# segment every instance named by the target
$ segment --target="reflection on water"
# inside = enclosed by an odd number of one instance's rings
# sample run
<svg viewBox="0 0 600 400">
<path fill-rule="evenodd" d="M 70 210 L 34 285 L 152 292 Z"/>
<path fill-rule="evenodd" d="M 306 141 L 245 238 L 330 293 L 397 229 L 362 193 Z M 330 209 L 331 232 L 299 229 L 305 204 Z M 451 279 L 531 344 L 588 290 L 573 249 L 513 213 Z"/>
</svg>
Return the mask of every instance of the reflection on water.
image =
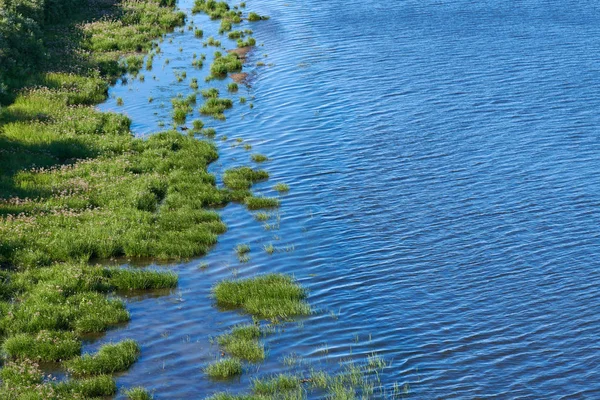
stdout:
<svg viewBox="0 0 600 400">
<path fill-rule="evenodd" d="M 264 164 L 272 179 L 256 186 L 257 193 L 274 196 L 274 183 L 289 183 L 291 192 L 283 196 L 278 229 L 267 230 L 238 204 L 219 211 L 230 229 L 208 256 L 168 267 L 180 273 L 180 287 L 166 296 L 134 298 L 128 304 L 133 320 L 92 345 L 133 336 L 143 348 L 141 360 L 117 381 L 122 385 L 143 385 L 155 391 L 155 398 L 200 398 L 219 390 L 240 391 L 248 387 L 251 375 L 286 370 L 281 358 L 292 352 L 326 369 L 337 370 L 340 358 L 362 358 L 376 350 L 393 364 L 380 375 L 385 385 L 410 383 L 412 396 L 422 398 L 594 398 L 600 396 L 600 317 L 596 305 L 599 293 L 600 205 L 599 123 L 600 11 L 596 2 L 567 0 L 562 2 L 523 1 L 316 1 L 291 2 L 251 0 L 247 8 L 272 17 L 253 26 L 259 47 L 249 56 L 246 71 L 252 74 L 251 84 L 231 98 L 248 97 L 248 103 L 227 112 L 227 122 L 204 121 L 216 129 L 220 158 L 211 168 L 217 175 L 230 166 L 250 164 L 250 154 L 258 151 L 273 159 Z M 264 365 L 248 367 L 241 379 L 224 384 L 209 381 L 200 369 L 219 355 L 209 338 L 250 317 L 213 308 L 209 289 L 219 279 L 273 271 L 292 273 L 311 291 L 309 301 L 319 312 L 266 338 L 268 357 Z M 186 30 L 160 45 L 163 51 L 144 78 L 111 88 L 112 98 L 100 108 L 128 113 L 138 135 L 158 131 L 161 120 L 170 126 L 170 99 L 179 93 L 187 96 L 192 76 L 203 82 L 213 52 Z M 240 265 L 232 249 L 240 242 L 251 244 L 251 261 Z M 192 18 L 209 36 L 216 25 L 200 14 Z M 203 71 L 191 67 L 193 53 L 208 55 Z M 271 243 L 278 247 L 293 246 L 293 251 L 267 254 L 262 246 Z M 187 71 L 187 79 L 177 83 L 174 71 Z M 225 93 L 226 81 L 210 83 Z M 182 9 L 190 9 L 191 0 L 180 0 Z M 124 107 L 116 106 L 116 97 L 123 97 Z"/>
</svg>

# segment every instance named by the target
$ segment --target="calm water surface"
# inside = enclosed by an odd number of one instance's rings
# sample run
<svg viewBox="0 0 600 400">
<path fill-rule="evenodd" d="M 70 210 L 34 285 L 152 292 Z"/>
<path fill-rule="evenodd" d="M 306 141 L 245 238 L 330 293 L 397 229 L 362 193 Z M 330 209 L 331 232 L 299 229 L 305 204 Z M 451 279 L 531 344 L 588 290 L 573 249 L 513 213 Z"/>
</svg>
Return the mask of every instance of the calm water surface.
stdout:
<svg viewBox="0 0 600 400">
<path fill-rule="evenodd" d="M 87 347 L 91 351 L 104 342 L 134 337 L 143 345 L 142 359 L 117 380 L 121 386 L 143 385 L 155 391 L 155 399 L 202 398 L 220 390 L 245 391 L 253 376 L 286 370 L 281 359 L 292 352 L 319 367 L 335 372 L 341 358 L 361 359 L 376 351 L 392 364 L 381 376 L 384 387 L 409 384 L 412 398 L 600 398 L 600 112 L 600 4 L 593 1 L 466 1 L 248 0 L 248 8 L 272 19 L 251 25 L 260 46 L 252 53 L 246 68 L 252 84 L 233 97 L 246 96 L 254 107 L 239 105 L 227 113 L 228 121 L 206 123 L 216 128 L 220 159 L 211 168 L 215 175 L 232 166 L 250 164 L 250 153 L 261 152 L 273 159 L 263 165 L 271 174 L 270 181 L 256 186 L 257 193 L 272 195 L 275 182 L 287 182 L 292 190 L 282 198 L 279 229 L 267 230 L 239 205 L 230 205 L 220 212 L 230 229 L 207 257 L 168 267 L 180 273 L 180 288 L 168 295 L 128 299 L 133 321 Z M 218 311 L 211 302 L 210 287 L 220 279 L 274 271 L 294 274 L 310 291 L 309 303 L 318 311 L 311 317 L 287 325 L 265 339 L 269 353 L 265 364 L 248 367 L 241 379 L 226 383 L 209 381 L 200 369 L 220 355 L 209 338 L 251 318 L 238 313 Z M 144 82 L 133 80 L 111 89 L 112 98 L 100 108 L 124 112 L 133 118 L 133 130 L 142 136 L 158 130 L 160 121 L 170 124 L 171 97 L 190 94 L 189 79 L 206 76 L 214 48 L 203 48 L 188 30 L 169 35 Z M 243 241 L 252 245 L 251 261 L 240 265 L 232 248 Z M 219 26 L 201 14 L 190 18 L 210 36 Z M 209 55 L 203 70 L 191 68 L 192 53 Z M 269 256 L 261 247 L 269 242 L 284 250 Z M 254 146 L 250 152 L 235 144 L 237 137 Z M 173 71 L 187 71 L 187 79 L 178 84 Z M 181 0 L 180 8 L 190 10 L 192 0 Z M 115 97 L 122 97 L 126 105 L 117 108 Z M 224 91 L 227 81 L 213 83 Z M 223 38 L 228 49 L 236 44 Z M 256 67 L 258 60 L 272 65 Z"/>
</svg>

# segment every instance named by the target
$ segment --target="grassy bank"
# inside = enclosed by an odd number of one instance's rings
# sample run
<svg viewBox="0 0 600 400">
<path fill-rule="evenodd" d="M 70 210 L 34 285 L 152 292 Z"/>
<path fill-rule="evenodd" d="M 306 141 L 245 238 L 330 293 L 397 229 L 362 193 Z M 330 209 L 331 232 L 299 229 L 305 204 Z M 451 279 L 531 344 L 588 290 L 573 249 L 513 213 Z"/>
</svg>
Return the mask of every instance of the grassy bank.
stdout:
<svg viewBox="0 0 600 400">
<path fill-rule="evenodd" d="M 207 172 L 208 165 L 218 157 L 214 144 L 174 131 L 160 132 L 143 141 L 132 137 L 129 119 L 123 115 L 99 112 L 92 107 L 107 98 L 109 84 L 125 73 L 137 74 L 144 64 L 151 69 L 152 55 L 159 52 L 155 39 L 183 24 L 186 16 L 174 9 L 175 0 L 0 0 L 0 201 L 0 340 L 4 364 L 0 372 L 0 399 L 65 399 L 113 396 L 117 390 L 112 375 L 127 370 L 138 358 L 141 348 L 132 340 L 103 345 L 96 353 L 81 355 L 82 341 L 129 320 L 130 315 L 117 295 L 122 291 L 173 288 L 178 284 L 176 275 L 166 272 L 109 268 L 93 264 L 98 260 L 121 257 L 139 257 L 168 260 L 204 255 L 226 229 L 214 209 L 235 200 L 252 210 L 279 206 L 278 199 L 252 196 L 251 185 L 268 178 L 267 172 L 244 167 L 224 172 L 225 188 L 217 188 L 215 177 Z M 224 307 L 242 309 L 258 318 L 279 319 L 310 313 L 303 290 L 291 279 L 276 274 L 245 281 L 226 281 L 214 289 L 218 304 Z M 254 328 L 238 328 L 220 338 L 218 343 L 233 356 L 207 367 L 209 376 L 225 377 L 242 373 L 241 361 L 258 362 L 266 356 Z M 222 35 L 241 22 L 242 11 L 230 9 L 225 3 L 198 0 L 195 12 L 206 12 L 221 22 Z M 242 60 L 235 54 L 216 57 L 210 68 L 213 80 L 242 69 Z M 201 111 L 220 120 L 233 103 L 208 89 Z M 194 98 L 173 99 L 173 118 L 185 121 L 199 88 L 196 80 Z M 59 383 L 48 379 L 40 365 L 66 371 L 69 378 Z M 133 388 L 125 394 L 130 398 L 150 398 L 142 388 Z M 200 120 L 194 122 L 194 131 L 207 132 Z M 239 86 L 231 84 L 227 90 L 235 93 Z M 242 46 L 254 46 L 248 39 Z"/>
</svg>

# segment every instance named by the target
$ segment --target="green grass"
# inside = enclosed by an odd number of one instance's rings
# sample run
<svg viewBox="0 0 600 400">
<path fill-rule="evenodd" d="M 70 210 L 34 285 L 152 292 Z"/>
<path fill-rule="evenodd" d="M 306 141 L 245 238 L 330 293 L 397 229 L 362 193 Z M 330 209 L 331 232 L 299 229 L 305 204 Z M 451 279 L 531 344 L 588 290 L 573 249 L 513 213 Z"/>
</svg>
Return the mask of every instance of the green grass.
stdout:
<svg viewBox="0 0 600 400">
<path fill-rule="evenodd" d="M 270 18 L 266 16 L 261 16 L 258 14 L 254 12 L 250 12 L 247 17 L 248 21 L 254 22 L 255 21 L 266 20 Z"/>
<path fill-rule="evenodd" d="M 196 28 L 194 31 L 194 36 L 197 38 L 203 38 L 203 34 L 204 34 L 202 29 L 200 29 Z"/>
<path fill-rule="evenodd" d="M 271 243 L 267 244 L 269 245 L 264 245 L 264 248 L 266 252 L 270 255 L 272 255 L 276 250 L 273 244 Z"/>
<path fill-rule="evenodd" d="M 258 221 L 263 222 L 269 220 L 271 216 L 269 213 L 263 212 L 258 212 L 254 214 L 254 218 Z"/>
<path fill-rule="evenodd" d="M 65 362 L 65 365 L 68 371 L 75 375 L 82 376 L 97 375 L 108 374 L 127 370 L 137 359 L 140 353 L 140 349 L 136 342 L 132 340 L 127 340 L 114 344 L 107 344 L 101 347 L 97 353 L 92 355 L 88 354 L 81 356 Z"/>
<path fill-rule="evenodd" d="M 225 119 L 224 112 L 226 110 L 232 108 L 233 104 L 232 100 L 223 98 L 209 97 L 205 101 L 199 110 L 201 114 L 211 116 L 216 119 Z"/>
<path fill-rule="evenodd" d="M 247 279 L 239 280 L 228 280 L 218 283 L 213 289 L 213 294 L 218 305 L 225 308 L 240 308 L 257 318 L 272 319 L 287 319 L 299 315 L 308 315 L 311 311 L 309 305 L 305 302 L 306 292 L 294 279 L 286 275 L 276 274 L 269 274 Z"/>
<path fill-rule="evenodd" d="M 255 363 L 264 360 L 265 356 L 264 346 L 259 341 L 261 333 L 259 326 L 253 325 L 240 325 L 235 327 L 228 333 L 221 335 L 217 338 L 218 343 L 227 354 L 238 359 Z"/>
<path fill-rule="evenodd" d="M 71 332 L 51 331 L 42 330 L 34 334 L 22 333 L 9 337 L 3 344 L 2 349 L 8 358 L 19 359 L 27 359 L 48 362 L 66 360 L 74 357 L 80 354 L 81 348 L 81 343 L 77 338 L 75 334 Z"/>
<path fill-rule="evenodd" d="M 256 40 L 253 38 L 251 37 L 244 41 L 242 38 L 241 40 L 241 38 L 237 40 L 237 47 L 240 48 L 255 46 L 256 44 Z"/>
<path fill-rule="evenodd" d="M 285 393 L 296 392 L 299 394 L 302 392 L 301 378 L 300 376 L 284 374 L 280 374 L 268 378 L 256 379 L 253 382 L 253 393 L 258 395 L 269 396 L 281 395 Z"/>
<path fill-rule="evenodd" d="M 258 197 L 253 196 L 245 198 L 246 207 L 251 210 L 266 209 L 271 208 L 275 208 L 279 206 L 279 200 L 275 198 L 265 197 Z"/>
<path fill-rule="evenodd" d="M 227 87 L 229 92 L 237 92 L 239 89 L 238 84 L 234 82 L 230 83 L 229 83 Z"/>
<path fill-rule="evenodd" d="M 264 162 L 269 160 L 270 159 L 266 156 L 262 154 L 252 154 L 251 157 L 251 159 L 253 162 L 260 163 Z"/>
<path fill-rule="evenodd" d="M 235 251 L 238 256 L 240 256 L 249 253 L 251 250 L 250 246 L 246 244 L 239 244 L 235 247 Z"/>
<path fill-rule="evenodd" d="M 268 179 L 269 173 L 263 170 L 257 170 L 247 167 L 238 167 L 226 170 L 223 176 L 223 181 L 226 187 L 232 190 L 245 190 L 250 188 L 252 184 Z"/>
<path fill-rule="evenodd" d="M 289 185 L 288 185 L 284 183 L 277 183 L 277 184 L 273 186 L 273 189 L 281 193 L 286 192 L 287 192 L 290 190 Z"/>
<path fill-rule="evenodd" d="M 146 390 L 142 387 L 135 387 L 124 391 L 124 395 L 130 400 L 152 400 L 152 395 Z"/>
<path fill-rule="evenodd" d="M 242 63 L 238 56 L 234 53 L 230 53 L 225 56 L 220 57 L 216 58 L 211 65 L 210 70 L 211 74 L 216 77 L 224 77 L 228 73 L 237 72 L 241 71 L 242 67 Z"/>
<path fill-rule="evenodd" d="M 214 362 L 210 364 L 204 369 L 204 373 L 210 377 L 214 379 L 225 379 L 233 377 L 242 374 L 242 366 L 240 360 L 232 358 L 226 358 Z"/>
</svg>

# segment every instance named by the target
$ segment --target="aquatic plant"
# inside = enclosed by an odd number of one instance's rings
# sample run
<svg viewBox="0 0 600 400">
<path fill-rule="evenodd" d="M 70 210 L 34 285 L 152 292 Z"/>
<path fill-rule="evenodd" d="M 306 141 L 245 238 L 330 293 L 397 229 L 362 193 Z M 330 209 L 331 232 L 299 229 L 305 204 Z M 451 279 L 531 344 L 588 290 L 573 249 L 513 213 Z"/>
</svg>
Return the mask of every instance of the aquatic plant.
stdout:
<svg viewBox="0 0 600 400">
<path fill-rule="evenodd" d="M 152 400 L 152 396 L 147 390 L 142 387 L 135 387 L 124 391 L 124 395 L 130 400 Z"/>
<path fill-rule="evenodd" d="M 278 319 L 286 319 L 294 316 L 311 314 L 310 308 L 304 300 L 306 296 L 306 291 L 289 276 L 280 274 L 269 274 L 241 280 L 228 280 L 218 283 L 213 289 L 213 294 L 219 306 L 230 308 L 240 308 L 257 318 Z"/>
<path fill-rule="evenodd" d="M 203 38 L 203 30 L 201 29 L 196 28 L 194 31 L 194 36 L 197 38 Z"/>
<path fill-rule="evenodd" d="M 242 67 L 242 63 L 238 56 L 234 53 L 230 53 L 225 56 L 215 59 L 211 65 L 210 70 L 212 75 L 218 77 L 224 76 L 228 73 L 233 72 L 237 72 L 241 71 Z"/>
<path fill-rule="evenodd" d="M 75 375 L 97 375 L 108 374 L 127 370 L 137 359 L 140 353 L 140 349 L 137 343 L 132 340 L 126 340 L 115 344 L 107 344 L 102 346 L 97 353 L 92 355 L 88 354 L 80 356 L 66 362 L 65 365 L 68 371 Z"/>
<path fill-rule="evenodd" d="M 224 351 L 233 357 L 250 362 L 256 362 L 264 360 L 265 356 L 264 346 L 259 341 L 261 333 L 259 326 L 253 325 L 240 325 L 236 326 L 228 333 L 218 336 L 217 341 Z"/>
<path fill-rule="evenodd" d="M 279 200 L 275 198 L 265 197 L 258 197 L 253 196 L 245 198 L 246 205 L 249 210 L 255 210 L 267 208 L 275 208 L 279 206 Z"/>
<path fill-rule="evenodd" d="M 269 175 L 267 171 L 261 170 L 257 170 L 247 167 L 239 167 L 226 170 L 223 176 L 223 182 L 229 189 L 236 190 L 242 190 L 249 189 L 252 184 L 268 179 Z"/>
<path fill-rule="evenodd" d="M 287 192 L 290 190 L 289 185 L 288 185 L 284 183 L 277 183 L 277 184 L 273 186 L 273 189 L 279 192 Z"/>
<path fill-rule="evenodd" d="M 239 88 L 237 83 L 233 82 L 231 83 L 229 83 L 227 87 L 229 92 L 237 92 Z"/>
<path fill-rule="evenodd" d="M 208 88 L 210 89 L 205 89 L 201 91 L 202 96 L 205 98 L 215 98 L 219 97 L 219 90 L 215 88 Z"/>
<path fill-rule="evenodd" d="M 242 367 L 241 363 L 238 359 L 230 358 L 225 358 L 214 362 L 208 365 L 203 371 L 210 377 L 214 379 L 226 379 L 238 375 L 242 374 Z"/>
<path fill-rule="evenodd" d="M 231 99 L 218 98 L 214 97 L 208 97 L 205 102 L 199 109 L 200 113 L 204 115 L 209 115 L 216 119 L 225 119 L 223 112 L 233 106 L 233 103 Z"/>
<path fill-rule="evenodd" d="M 262 154 L 252 154 L 251 156 L 251 160 L 257 163 L 261 163 L 269 160 L 270 159 L 266 156 Z"/>
</svg>

